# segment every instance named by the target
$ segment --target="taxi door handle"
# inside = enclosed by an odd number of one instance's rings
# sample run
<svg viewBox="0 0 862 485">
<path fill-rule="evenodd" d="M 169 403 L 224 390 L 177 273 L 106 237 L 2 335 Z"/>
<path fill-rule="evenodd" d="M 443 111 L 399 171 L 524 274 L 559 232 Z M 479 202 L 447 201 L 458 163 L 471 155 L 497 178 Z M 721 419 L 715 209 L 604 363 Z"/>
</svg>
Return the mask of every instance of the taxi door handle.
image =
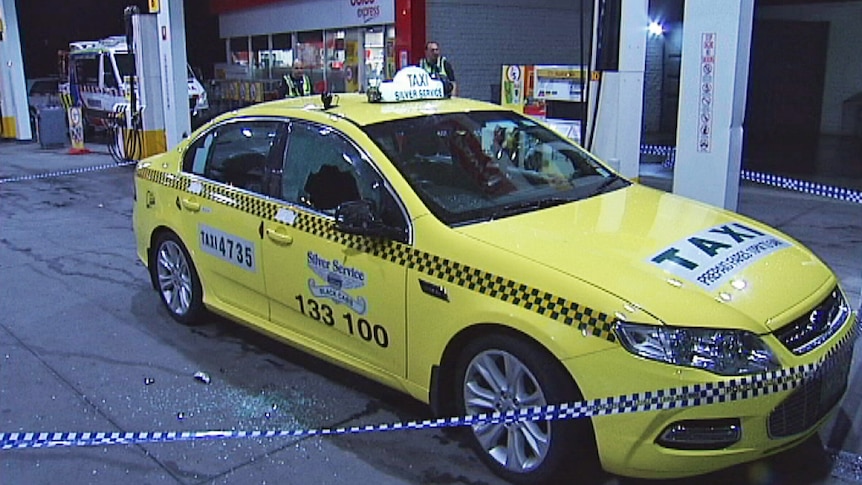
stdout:
<svg viewBox="0 0 862 485">
<path fill-rule="evenodd" d="M 277 229 L 267 228 L 266 231 L 266 235 L 277 244 L 286 245 L 290 245 L 293 241 L 293 237 L 283 232 L 278 231 Z"/>
<path fill-rule="evenodd" d="M 201 206 L 200 202 L 187 198 L 182 198 L 181 201 L 183 207 L 187 210 L 194 212 L 200 211 Z"/>
</svg>

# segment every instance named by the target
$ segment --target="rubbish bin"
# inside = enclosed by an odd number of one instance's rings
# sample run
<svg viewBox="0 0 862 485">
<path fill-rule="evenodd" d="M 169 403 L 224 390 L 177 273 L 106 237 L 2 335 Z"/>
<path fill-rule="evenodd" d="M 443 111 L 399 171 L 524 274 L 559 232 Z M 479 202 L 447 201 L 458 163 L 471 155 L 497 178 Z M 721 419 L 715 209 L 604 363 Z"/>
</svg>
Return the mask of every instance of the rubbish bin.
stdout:
<svg viewBox="0 0 862 485">
<path fill-rule="evenodd" d="M 59 106 L 46 106 L 39 108 L 37 116 L 37 130 L 39 142 L 42 148 L 55 148 L 66 146 L 67 132 L 65 110 Z"/>
</svg>

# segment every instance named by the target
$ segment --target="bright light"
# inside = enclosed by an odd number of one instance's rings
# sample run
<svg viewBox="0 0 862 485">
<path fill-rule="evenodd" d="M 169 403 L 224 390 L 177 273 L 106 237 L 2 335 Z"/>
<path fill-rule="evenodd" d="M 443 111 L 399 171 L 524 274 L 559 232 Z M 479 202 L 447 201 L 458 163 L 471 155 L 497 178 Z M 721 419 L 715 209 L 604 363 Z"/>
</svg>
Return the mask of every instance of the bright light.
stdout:
<svg viewBox="0 0 862 485">
<path fill-rule="evenodd" d="M 662 36 L 664 32 L 663 26 L 659 22 L 655 21 L 651 21 L 648 27 L 648 32 L 649 30 L 650 35 L 658 36 Z"/>
</svg>

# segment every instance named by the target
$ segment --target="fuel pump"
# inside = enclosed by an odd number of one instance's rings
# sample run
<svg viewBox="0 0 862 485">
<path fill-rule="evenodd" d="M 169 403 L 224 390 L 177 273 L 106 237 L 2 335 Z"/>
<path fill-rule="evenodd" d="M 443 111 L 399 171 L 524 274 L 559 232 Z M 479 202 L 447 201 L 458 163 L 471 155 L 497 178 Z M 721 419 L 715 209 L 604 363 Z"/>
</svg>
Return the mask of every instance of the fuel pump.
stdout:
<svg viewBox="0 0 862 485">
<path fill-rule="evenodd" d="M 176 109 L 176 104 L 165 98 L 166 86 L 174 82 L 163 68 L 162 58 L 169 59 L 168 54 L 163 49 L 166 29 L 160 28 L 158 14 L 140 13 L 137 7 L 131 5 L 124 12 L 126 30 L 125 43 L 134 64 L 134 74 L 123 82 L 127 99 L 115 106 L 116 129 L 112 151 L 119 160 L 136 160 L 167 151 L 167 106 L 172 105 L 175 111 L 174 116 L 189 116 L 189 111 Z M 207 100 L 202 86 L 196 78 L 188 73 L 186 92 L 179 91 L 179 98 L 189 97 L 189 104 L 182 102 L 180 106 L 206 106 Z"/>
<path fill-rule="evenodd" d="M 165 126 L 166 126 L 163 89 L 164 73 L 160 67 L 159 30 L 156 14 L 134 14 L 131 19 L 133 35 L 132 43 L 134 50 L 135 69 L 137 74 L 137 103 L 141 106 L 140 113 L 140 126 L 143 152 L 142 157 L 164 152 L 167 148 Z"/>
<path fill-rule="evenodd" d="M 137 78 L 140 71 L 137 66 L 132 74 L 121 79 L 126 101 L 116 104 L 108 124 L 111 137 L 109 144 L 109 150 L 114 159 L 119 162 L 141 159 L 143 154 L 142 125 L 141 116 L 144 107 L 139 104 Z M 129 57 L 136 59 L 136 54 L 133 18 L 140 14 L 137 6 L 129 6 L 124 11 L 125 42 Z"/>
</svg>

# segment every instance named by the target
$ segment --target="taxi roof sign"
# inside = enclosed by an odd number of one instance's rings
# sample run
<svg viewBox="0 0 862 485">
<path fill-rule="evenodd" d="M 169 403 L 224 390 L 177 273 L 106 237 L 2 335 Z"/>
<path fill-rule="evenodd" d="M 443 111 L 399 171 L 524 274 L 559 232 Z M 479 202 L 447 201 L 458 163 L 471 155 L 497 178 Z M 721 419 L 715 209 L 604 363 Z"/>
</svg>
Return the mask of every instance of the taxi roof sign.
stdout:
<svg viewBox="0 0 862 485">
<path fill-rule="evenodd" d="M 425 70 L 417 66 L 408 66 L 397 72 L 392 80 L 383 82 L 375 88 L 369 88 L 369 99 L 376 102 L 398 102 L 436 99 L 444 99 L 446 95 L 444 84 L 441 80 L 434 78 Z"/>
</svg>

